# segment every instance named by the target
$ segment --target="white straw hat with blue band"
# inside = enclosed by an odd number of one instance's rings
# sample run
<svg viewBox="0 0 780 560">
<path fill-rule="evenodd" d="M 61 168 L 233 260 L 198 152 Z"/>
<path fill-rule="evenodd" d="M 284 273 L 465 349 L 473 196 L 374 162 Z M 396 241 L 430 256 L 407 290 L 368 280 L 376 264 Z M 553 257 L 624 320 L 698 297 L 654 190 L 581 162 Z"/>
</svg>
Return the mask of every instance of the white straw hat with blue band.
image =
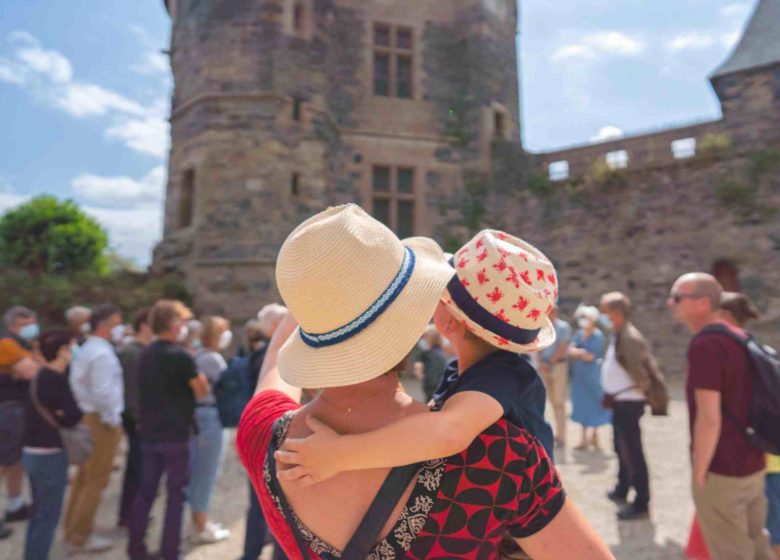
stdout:
<svg viewBox="0 0 780 560">
<path fill-rule="evenodd" d="M 276 278 L 283 299 L 300 326 L 280 350 L 279 367 L 282 378 L 290 384 L 304 388 L 319 388 L 351 385 L 370 380 L 392 369 L 412 350 L 428 324 L 445 287 L 454 274 L 437 243 L 427 238 L 412 238 L 402 242 L 386 227 L 357 206 L 351 204 L 331 208 L 307 220 L 292 232 L 281 248 L 277 261 Z"/>
</svg>

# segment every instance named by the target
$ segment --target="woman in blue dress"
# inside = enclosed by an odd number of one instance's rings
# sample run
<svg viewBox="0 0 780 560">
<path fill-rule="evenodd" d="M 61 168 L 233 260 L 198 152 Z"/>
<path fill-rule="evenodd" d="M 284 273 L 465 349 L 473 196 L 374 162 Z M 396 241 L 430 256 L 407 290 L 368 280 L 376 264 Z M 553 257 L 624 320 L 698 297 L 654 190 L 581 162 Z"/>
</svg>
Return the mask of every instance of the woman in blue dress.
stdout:
<svg viewBox="0 0 780 560">
<path fill-rule="evenodd" d="M 595 327 L 601 313 L 594 307 L 580 305 L 575 313 L 579 329 L 573 338 L 569 347 L 571 400 L 573 405 L 572 420 L 582 425 L 582 442 L 574 449 L 585 450 L 590 445 L 599 450 L 597 427 L 611 423 L 611 412 L 602 406 L 601 365 L 605 347 L 605 336 Z"/>
</svg>

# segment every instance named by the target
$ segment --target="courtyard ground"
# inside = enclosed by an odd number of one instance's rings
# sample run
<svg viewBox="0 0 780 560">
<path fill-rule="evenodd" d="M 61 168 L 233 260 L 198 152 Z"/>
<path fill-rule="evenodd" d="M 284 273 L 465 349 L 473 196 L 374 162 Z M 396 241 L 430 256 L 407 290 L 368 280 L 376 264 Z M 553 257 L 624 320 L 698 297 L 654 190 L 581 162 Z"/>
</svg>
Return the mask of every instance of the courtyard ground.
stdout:
<svg viewBox="0 0 780 560">
<path fill-rule="evenodd" d="M 690 499 L 687 416 L 682 390 L 675 386 L 669 416 L 656 418 L 646 415 L 641 422 L 651 478 L 652 503 L 650 519 L 643 521 L 617 522 L 616 506 L 604 496 L 614 483 L 616 474 L 616 459 L 612 451 L 611 428 L 601 429 L 602 452 L 568 450 L 557 454 L 557 464 L 569 496 L 576 502 L 619 560 L 676 560 L 685 558 L 683 552 L 693 511 Z M 207 546 L 191 547 L 187 544 L 184 557 L 188 560 L 235 560 L 241 556 L 245 527 L 244 520 L 247 504 L 247 482 L 232 445 L 234 434 L 231 430 L 230 443 L 222 476 L 218 482 L 212 504 L 212 517 L 232 530 L 232 536 L 225 542 Z M 98 533 L 117 540 L 116 548 L 102 554 L 67 556 L 59 533 L 50 556 L 51 560 L 117 560 L 126 558 L 126 532 L 115 527 L 122 459 L 118 457 L 109 488 L 105 492 L 97 521 Z M 0 543 L 0 560 L 20 560 L 23 550 L 24 524 L 14 524 L 15 536 Z M 163 499 L 158 499 L 149 536 L 150 550 L 156 550 L 163 511 Z M 578 442 L 579 426 L 569 425 L 569 444 Z M 419 394 L 419 388 L 405 380 L 406 387 L 414 394 Z M 269 557 L 270 546 L 263 555 Z M 184 530 L 189 531 L 189 519 Z"/>
</svg>

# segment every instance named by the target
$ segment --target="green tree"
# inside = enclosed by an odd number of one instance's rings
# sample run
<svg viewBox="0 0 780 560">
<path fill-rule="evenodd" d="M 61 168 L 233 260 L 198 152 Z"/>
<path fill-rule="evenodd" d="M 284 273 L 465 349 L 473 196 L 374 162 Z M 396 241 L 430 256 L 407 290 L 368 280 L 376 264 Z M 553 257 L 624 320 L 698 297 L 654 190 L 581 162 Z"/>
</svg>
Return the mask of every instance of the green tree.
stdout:
<svg viewBox="0 0 780 560">
<path fill-rule="evenodd" d="M 27 203 L 6 213 L 0 220 L 0 263 L 21 268 L 33 274 L 63 274 L 68 275 L 78 272 L 104 274 L 107 270 L 105 254 L 108 243 L 107 234 L 95 220 L 83 212 L 74 202 L 69 200 L 61 201 L 52 196 L 39 196 Z"/>
</svg>

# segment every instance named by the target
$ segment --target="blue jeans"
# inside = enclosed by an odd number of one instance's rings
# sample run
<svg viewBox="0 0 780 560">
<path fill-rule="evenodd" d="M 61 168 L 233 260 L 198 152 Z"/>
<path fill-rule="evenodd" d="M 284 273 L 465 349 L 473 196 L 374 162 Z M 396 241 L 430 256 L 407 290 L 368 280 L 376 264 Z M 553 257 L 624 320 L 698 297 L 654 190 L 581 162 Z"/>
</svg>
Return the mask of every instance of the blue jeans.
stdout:
<svg viewBox="0 0 780 560">
<path fill-rule="evenodd" d="M 199 433 L 190 441 L 190 467 L 191 473 L 190 480 L 187 490 L 187 500 L 193 512 L 204 513 L 208 512 L 210 500 L 219 471 L 224 452 L 224 430 L 220 420 L 217 408 L 213 406 L 200 406 L 195 409 L 195 420 Z"/>
<path fill-rule="evenodd" d="M 33 502 L 31 516 L 28 522 L 24 555 L 24 560 L 46 560 L 48 556 L 59 521 L 67 484 L 67 476 L 68 462 L 64 450 L 49 454 L 33 454 L 23 451 L 22 462 L 30 480 Z"/>
<path fill-rule="evenodd" d="M 250 480 L 249 485 L 249 506 L 246 519 L 246 528 L 243 555 L 240 560 L 258 560 L 265 544 L 266 538 L 269 533 L 267 525 L 257 497 Z M 274 560 L 288 560 L 282 549 L 275 540 L 271 534 L 270 537 L 274 544 Z"/>
<path fill-rule="evenodd" d="M 768 502 L 768 513 L 766 526 L 770 536 L 771 545 L 776 546 L 780 545 L 780 473 L 770 473 L 766 475 L 766 494 Z"/>
</svg>

